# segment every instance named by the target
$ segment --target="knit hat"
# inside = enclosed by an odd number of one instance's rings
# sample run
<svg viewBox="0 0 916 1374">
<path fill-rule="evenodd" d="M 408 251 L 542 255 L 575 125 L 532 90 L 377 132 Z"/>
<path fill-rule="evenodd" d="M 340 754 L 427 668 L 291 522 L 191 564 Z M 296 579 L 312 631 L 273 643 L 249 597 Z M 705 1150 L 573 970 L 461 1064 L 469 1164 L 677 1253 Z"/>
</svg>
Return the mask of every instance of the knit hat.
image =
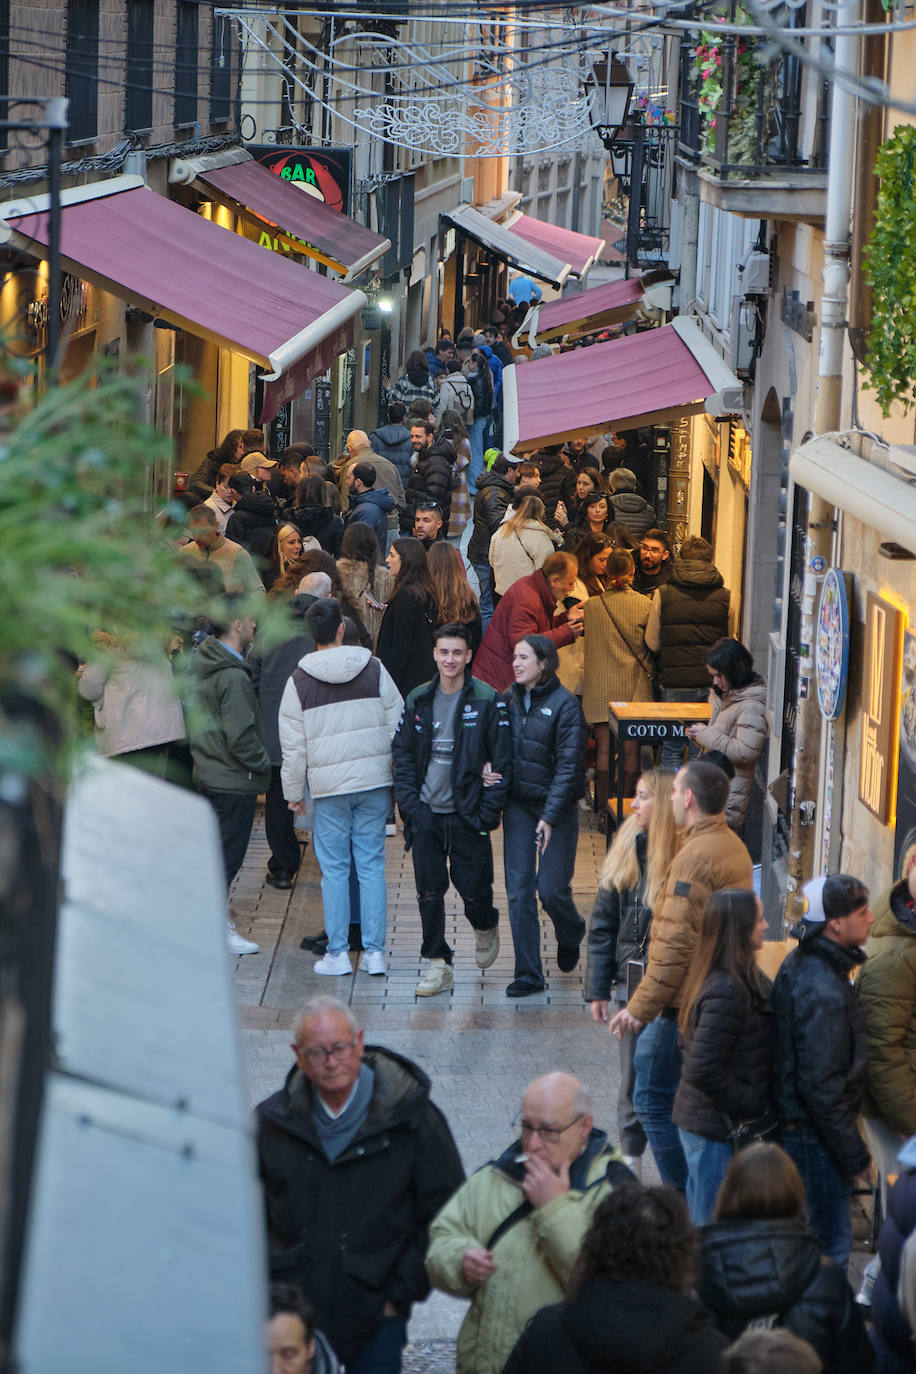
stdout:
<svg viewBox="0 0 916 1374">
<path fill-rule="evenodd" d="M 804 884 L 802 889 L 805 906 L 803 920 L 809 924 L 822 924 L 829 920 L 843 918 L 853 914 L 869 901 L 869 891 L 860 880 L 845 874 L 819 876 Z"/>
</svg>

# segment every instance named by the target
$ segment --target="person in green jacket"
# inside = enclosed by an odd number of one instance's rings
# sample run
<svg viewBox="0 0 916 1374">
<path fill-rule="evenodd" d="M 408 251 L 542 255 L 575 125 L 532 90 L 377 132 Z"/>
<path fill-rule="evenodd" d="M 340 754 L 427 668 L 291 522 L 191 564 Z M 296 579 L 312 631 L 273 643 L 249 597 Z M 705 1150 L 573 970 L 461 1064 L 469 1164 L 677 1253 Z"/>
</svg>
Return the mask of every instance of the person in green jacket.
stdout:
<svg viewBox="0 0 916 1374">
<path fill-rule="evenodd" d="M 200 792 L 210 800 L 218 819 L 227 891 L 243 862 L 251 834 L 258 794 L 266 791 L 270 782 L 270 760 L 263 738 L 251 672 L 245 658 L 255 634 L 255 621 L 238 598 L 227 598 L 226 623 L 205 639 L 191 661 L 191 676 L 193 707 L 189 717 L 194 780 Z M 231 954 L 258 953 L 257 944 L 242 937 L 227 920 L 227 934 Z"/>
<path fill-rule="evenodd" d="M 430 1225 L 426 1267 L 432 1286 L 472 1301 L 458 1338 L 457 1374 L 499 1374 L 529 1319 L 544 1306 L 563 1299 L 582 1243 L 598 1204 L 619 1184 L 634 1181 L 617 1148 L 610 1145 L 604 1132 L 595 1129 L 587 1092 L 576 1078 L 566 1073 L 551 1073 L 532 1082 L 521 1101 L 520 1135 L 498 1159 L 481 1168 L 459 1188 Z"/>
</svg>

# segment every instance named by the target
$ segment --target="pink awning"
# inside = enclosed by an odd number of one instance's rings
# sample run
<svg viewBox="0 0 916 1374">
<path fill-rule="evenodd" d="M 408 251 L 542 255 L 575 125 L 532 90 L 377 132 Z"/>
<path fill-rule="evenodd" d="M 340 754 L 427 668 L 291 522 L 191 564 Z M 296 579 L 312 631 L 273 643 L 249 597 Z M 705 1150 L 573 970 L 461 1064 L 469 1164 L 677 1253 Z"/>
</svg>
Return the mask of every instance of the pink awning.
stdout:
<svg viewBox="0 0 916 1374">
<path fill-rule="evenodd" d="M 66 191 L 62 218 L 62 255 L 64 268 L 152 314 L 245 356 L 267 371 L 262 422 L 270 420 L 284 401 L 327 368 L 331 360 L 353 344 L 353 319 L 366 303 L 366 297 L 278 253 L 266 253 L 255 244 L 195 214 L 127 177 L 112 181 Z M 32 210 L 29 199 L 0 205 L 0 214 L 25 250 L 44 257 L 48 242 L 48 212 L 43 204 Z"/>
<path fill-rule="evenodd" d="M 391 245 L 390 240 L 327 206 L 298 186 L 286 181 L 255 160 L 247 160 L 232 165 L 198 172 L 197 179 L 224 203 L 247 210 L 256 222 L 268 221 L 303 244 L 302 251 L 353 277 L 381 258 Z"/>
<path fill-rule="evenodd" d="M 692 321 L 679 319 L 675 324 L 504 369 L 504 449 L 520 447 L 526 450 L 616 428 L 663 422 L 702 409 L 709 397 L 724 397 L 717 410 L 741 405 L 741 385 Z"/>
<path fill-rule="evenodd" d="M 602 238 L 595 237 L 552 225 L 535 217 L 523 213 L 507 224 L 510 232 L 517 235 L 536 247 L 569 264 L 572 276 L 580 276 L 584 274 L 603 250 L 605 242 Z"/>
<path fill-rule="evenodd" d="M 610 325 L 632 319 L 644 294 L 644 285 L 638 277 L 607 283 L 540 305 L 530 326 L 526 324 L 519 333 L 527 337 L 530 327 L 539 341 L 545 341 L 569 334 L 574 335 L 584 332 L 596 332 Z"/>
</svg>

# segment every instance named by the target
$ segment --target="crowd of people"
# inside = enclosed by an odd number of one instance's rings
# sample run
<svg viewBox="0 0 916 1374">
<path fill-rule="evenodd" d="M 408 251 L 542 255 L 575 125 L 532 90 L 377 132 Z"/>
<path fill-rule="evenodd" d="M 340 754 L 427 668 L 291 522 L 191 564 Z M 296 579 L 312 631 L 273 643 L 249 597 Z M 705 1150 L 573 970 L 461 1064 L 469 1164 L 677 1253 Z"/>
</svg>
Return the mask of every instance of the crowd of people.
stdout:
<svg viewBox="0 0 916 1374">
<path fill-rule="evenodd" d="M 397 1053 L 368 1045 L 348 1009 L 333 997 L 312 998 L 293 1026 L 295 1061 L 284 1086 L 257 1109 L 273 1287 L 268 1335 L 276 1371 L 381 1374 L 399 1369 L 410 1308 L 435 1286 L 470 1301 L 457 1352 L 462 1374 L 536 1371 L 869 1370 L 875 1353 L 845 1275 L 852 1242 L 850 1192 L 881 1182 L 889 1217 L 873 1279 L 878 1374 L 916 1369 L 911 1326 L 916 1219 L 916 1011 L 916 870 L 879 899 L 875 930 L 866 887 L 844 874 L 809 881 L 797 941 L 771 984 L 758 965 L 767 928 L 743 834 L 756 766 L 766 737 L 766 687 L 735 632 L 733 603 L 706 539 L 691 535 L 674 551 L 645 494 L 649 472 L 639 435 L 578 438 L 522 456 L 484 447 L 498 412 L 503 348 L 496 329 L 414 354 L 391 389 L 387 425 L 351 434 L 333 467 L 302 443 L 270 458 L 261 430 L 233 431 L 191 477 L 186 530 L 172 546 L 201 590 L 202 614 L 186 631 L 180 693 L 169 657 L 98 639 L 99 658 L 79 667 L 78 693 L 94 707 L 100 752 L 196 787 L 214 808 L 227 893 L 247 854 L 258 798 L 263 795 L 270 886 L 292 888 L 309 834 L 320 871 L 324 923 L 313 970 L 328 979 L 387 973 L 386 841 L 401 828 L 413 865 L 422 931 L 420 998 L 454 988 L 454 952 L 446 937 L 445 899 L 450 882 L 460 895 L 480 970 L 492 968 L 501 947 L 491 835 L 500 825 L 514 969 L 506 996 L 525 999 L 546 988 L 539 906 L 553 925 L 557 973 L 572 974 L 586 948 L 585 1002 L 619 1044 L 621 1079 L 615 1133 L 596 1127 L 586 1088 L 565 1073 L 548 1073 L 522 1098 L 518 1136 L 469 1178 L 423 1070 Z M 712 717 L 652 756 L 629 742 L 618 760 L 630 813 L 617 828 L 607 806 L 613 757 L 607 702 L 707 701 Z M 589 923 L 571 892 L 588 773 L 596 809 L 612 833 Z M 269 601 L 286 631 L 260 638 L 256 610 Z M 642 1156 L 649 1147 L 663 1185 L 642 1187 Z M 259 949 L 228 923 L 229 950 L 239 956 Z M 457 544 L 472 518 L 466 561 Z"/>
</svg>

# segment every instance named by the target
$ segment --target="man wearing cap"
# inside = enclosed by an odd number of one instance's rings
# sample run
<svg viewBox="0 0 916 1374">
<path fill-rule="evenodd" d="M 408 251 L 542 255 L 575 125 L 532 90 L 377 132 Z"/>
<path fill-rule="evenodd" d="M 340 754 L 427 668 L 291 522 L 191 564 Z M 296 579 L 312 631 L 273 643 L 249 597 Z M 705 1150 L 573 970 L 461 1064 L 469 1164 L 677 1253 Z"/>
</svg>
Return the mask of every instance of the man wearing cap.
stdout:
<svg viewBox="0 0 916 1374">
<path fill-rule="evenodd" d="M 238 472 L 230 481 L 238 496 L 235 508 L 227 523 L 226 537 L 244 547 L 256 562 L 264 559 L 279 522 L 279 506 L 268 484 L 272 473 L 277 467 L 276 461 L 257 451 L 244 456 Z"/>
<path fill-rule="evenodd" d="M 867 1147 L 856 1126 L 866 1087 L 866 1019 L 850 980 L 851 973 L 866 960 L 862 949 L 873 921 L 867 888 L 857 879 L 840 873 L 815 878 L 804 885 L 805 915 L 791 932 L 800 944 L 784 960 L 775 980 L 771 1000 L 777 1026 L 777 1045 L 774 1066 L 775 1099 L 782 1123 L 784 1148 L 797 1164 L 806 1188 L 809 1224 L 821 1243 L 822 1250 L 842 1267 L 848 1262 L 852 1241 L 849 1194 L 856 1179 L 872 1179 L 874 1172 Z"/>
</svg>

